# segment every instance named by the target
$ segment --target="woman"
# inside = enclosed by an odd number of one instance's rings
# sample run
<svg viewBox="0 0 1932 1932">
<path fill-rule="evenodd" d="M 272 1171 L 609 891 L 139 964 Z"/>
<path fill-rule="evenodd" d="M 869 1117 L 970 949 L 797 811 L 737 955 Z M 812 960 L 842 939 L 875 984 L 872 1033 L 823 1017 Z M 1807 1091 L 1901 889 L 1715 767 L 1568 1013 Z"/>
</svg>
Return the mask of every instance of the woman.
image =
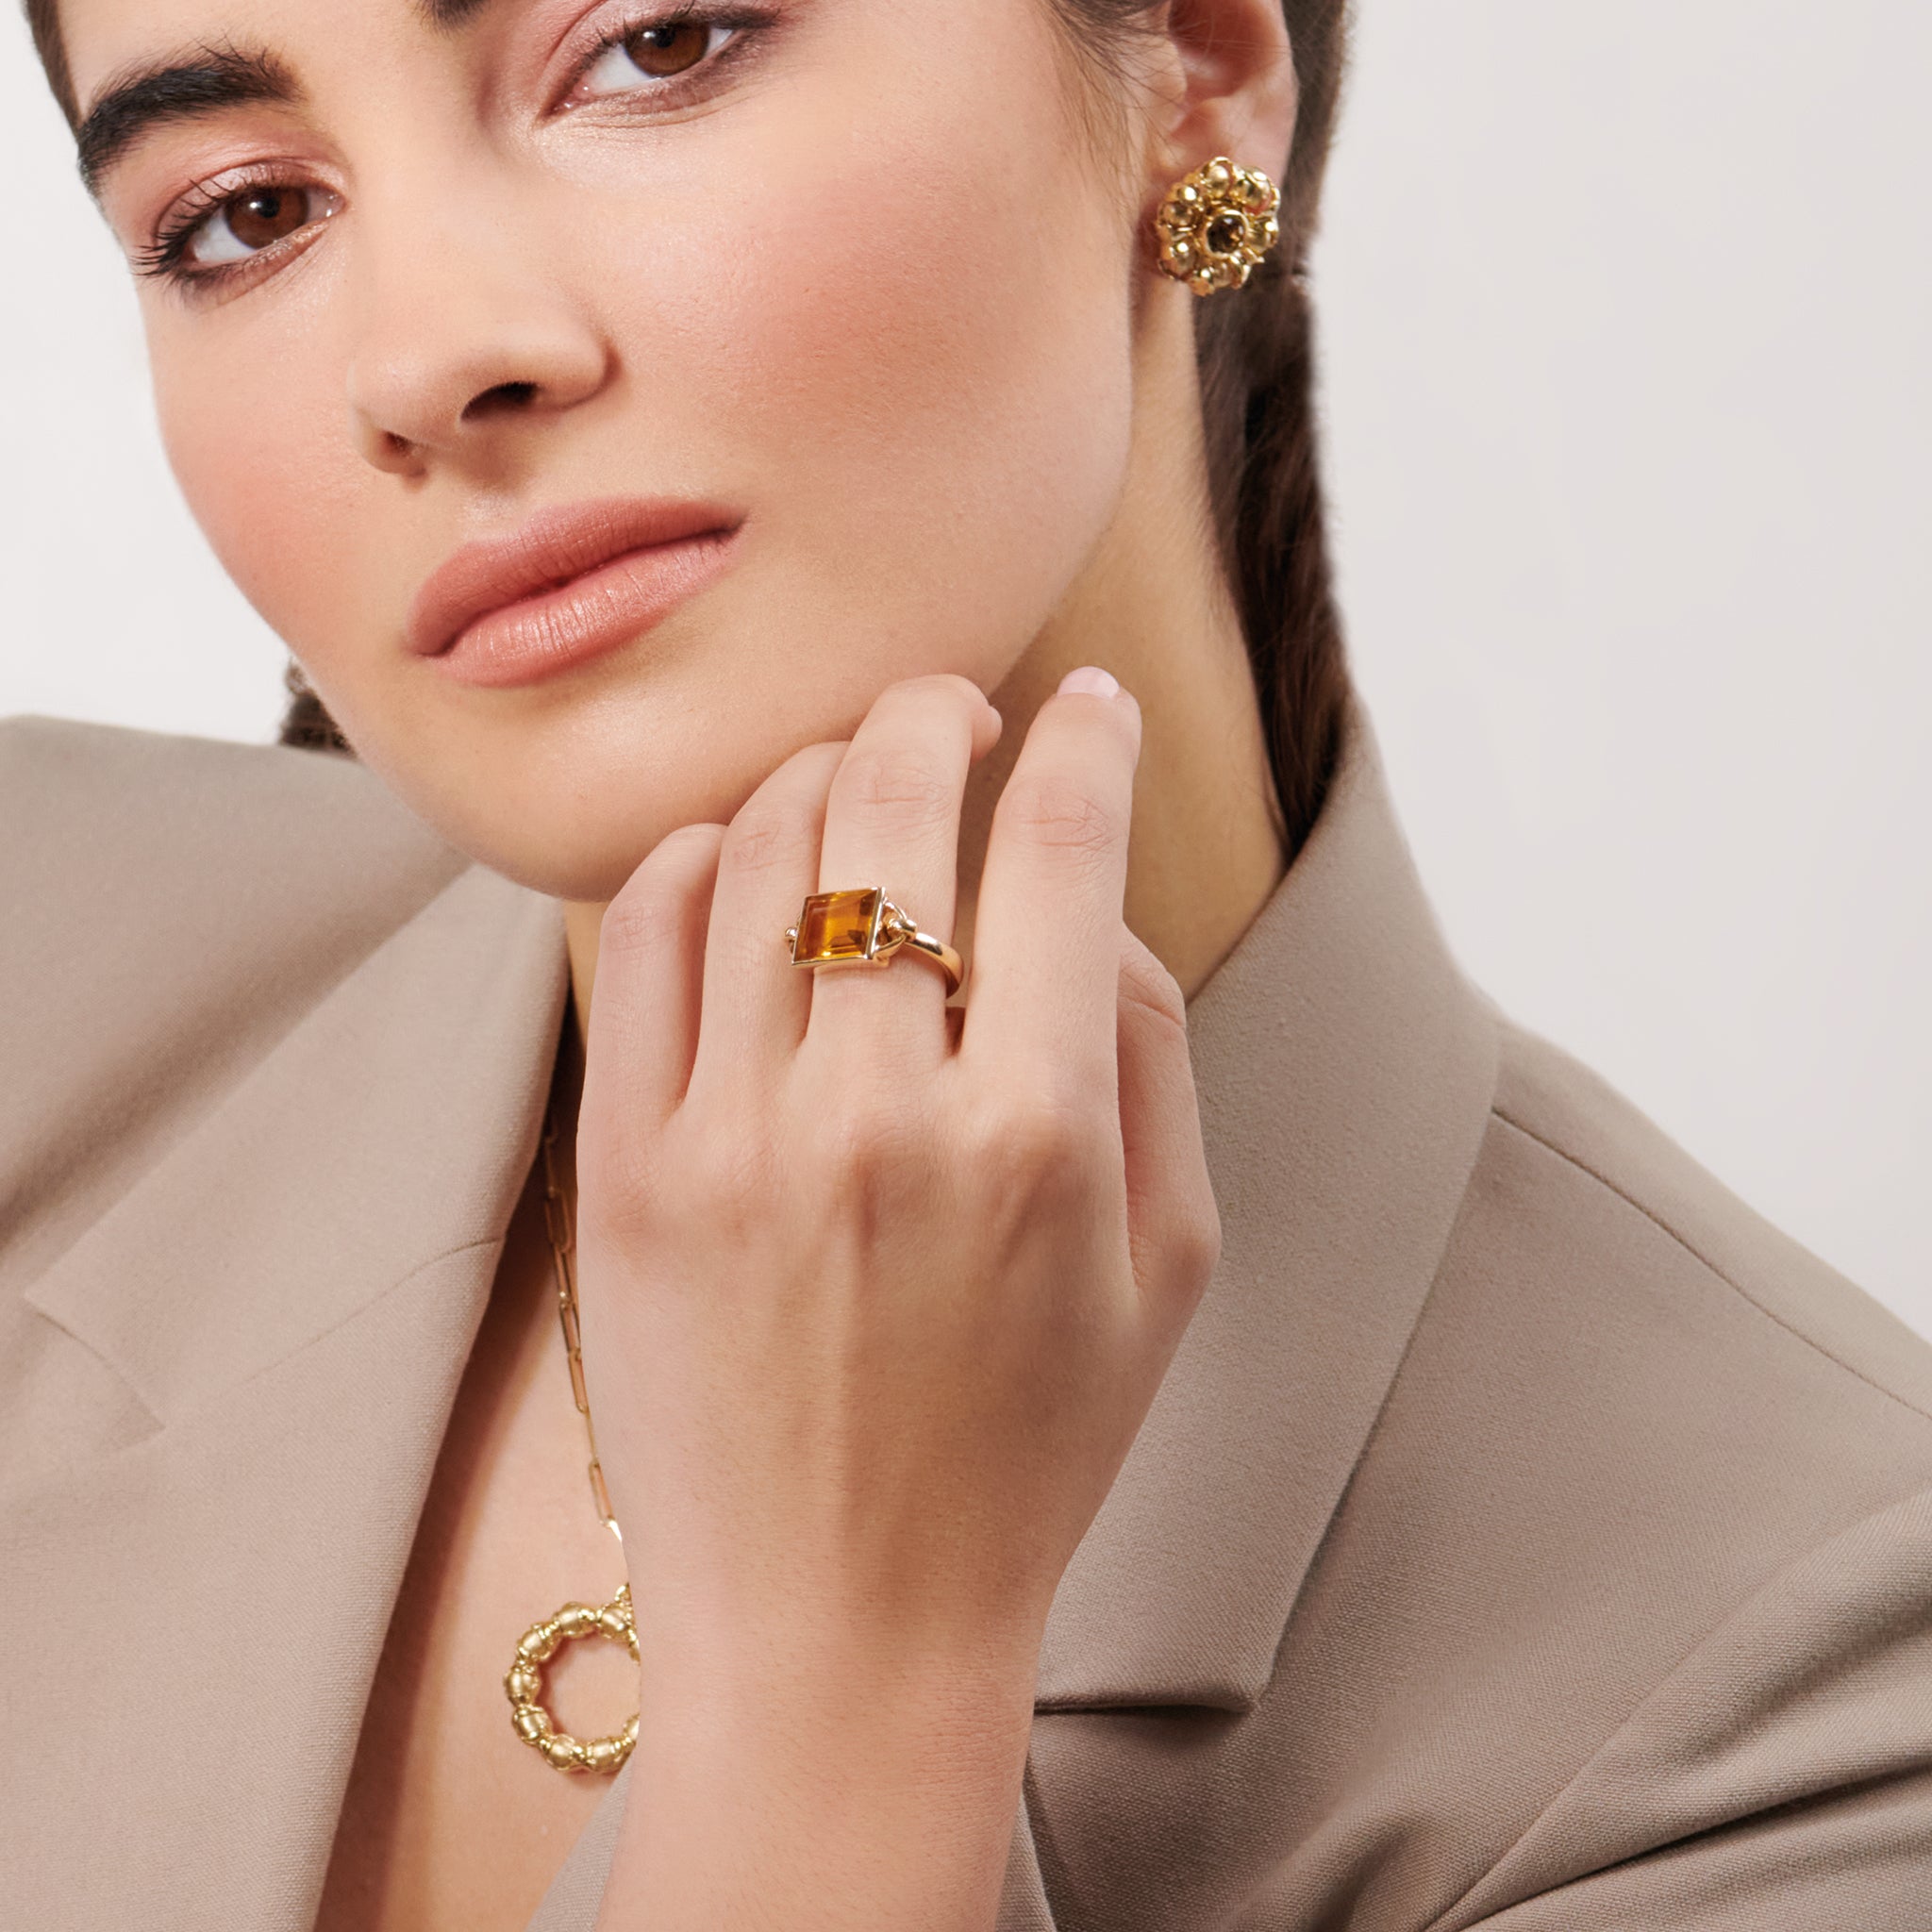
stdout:
<svg viewBox="0 0 1932 1932">
<path fill-rule="evenodd" d="M 0 729 L 8 956 L 6 1604 L 13 1654 L 10 1906 L 35 1925 L 1467 1928 L 1920 1926 L 1932 1839 L 1932 1360 L 1901 1326 L 1755 1218 L 1590 1075 L 1499 1017 L 1443 954 L 1340 661 L 1312 463 L 1304 261 L 1341 70 L 1341 8 L 1324 0 L 30 0 L 37 41 L 103 210 L 137 269 L 167 444 L 197 518 L 303 668 L 286 747 L 261 751 L 21 720 Z"/>
</svg>

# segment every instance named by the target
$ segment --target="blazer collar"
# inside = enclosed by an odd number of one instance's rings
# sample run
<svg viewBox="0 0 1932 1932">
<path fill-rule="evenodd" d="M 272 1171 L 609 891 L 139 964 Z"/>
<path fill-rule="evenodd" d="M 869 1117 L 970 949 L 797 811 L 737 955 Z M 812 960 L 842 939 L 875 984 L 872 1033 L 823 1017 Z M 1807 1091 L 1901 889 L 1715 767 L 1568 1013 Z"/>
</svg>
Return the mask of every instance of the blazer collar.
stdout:
<svg viewBox="0 0 1932 1932">
<path fill-rule="evenodd" d="M 205 1703 L 191 1659 L 209 1622 L 251 1631 L 250 1666 L 228 1686 L 222 1715 L 228 1764 L 186 1786 L 163 1748 L 148 1771 L 180 1799 L 186 1850 L 218 1801 L 258 1822 L 264 1871 L 321 1873 L 313 1820 L 336 1816 L 371 1679 L 459 1376 L 539 1131 L 568 980 L 559 911 L 553 903 L 471 866 L 322 998 L 29 1288 L 28 1300 L 120 1374 L 158 1425 L 31 1500 L 33 1574 L 49 1603 L 127 1598 L 127 1633 L 98 1684 L 99 1750 L 126 1760 L 172 1698 L 191 1729 Z M 1299 1586 L 1367 1437 L 1427 1291 L 1474 1161 L 1494 1085 L 1495 1034 L 1489 1008 L 1453 966 L 1413 874 L 1366 719 L 1356 711 L 1318 828 L 1236 948 L 1190 1005 L 1190 1034 L 1223 1233 L 1223 1258 L 1143 1427 L 1056 1594 L 1040 1663 L 1043 1707 L 1188 1703 L 1244 1710 L 1261 1695 Z"/>
</svg>

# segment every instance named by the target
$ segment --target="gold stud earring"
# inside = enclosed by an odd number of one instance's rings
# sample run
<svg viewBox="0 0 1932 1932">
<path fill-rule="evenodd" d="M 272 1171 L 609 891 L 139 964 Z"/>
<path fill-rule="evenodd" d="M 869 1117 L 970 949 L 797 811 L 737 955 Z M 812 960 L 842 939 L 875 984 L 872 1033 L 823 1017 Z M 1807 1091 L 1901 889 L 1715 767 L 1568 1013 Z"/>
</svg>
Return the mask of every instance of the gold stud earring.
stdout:
<svg viewBox="0 0 1932 1932">
<path fill-rule="evenodd" d="M 1279 238 L 1277 188 L 1265 172 L 1240 166 L 1228 157 L 1217 156 L 1170 188 L 1156 216 L 1160 271 L 1205 297 L 1222 289 L 1240 288 Z"/>
</svg>

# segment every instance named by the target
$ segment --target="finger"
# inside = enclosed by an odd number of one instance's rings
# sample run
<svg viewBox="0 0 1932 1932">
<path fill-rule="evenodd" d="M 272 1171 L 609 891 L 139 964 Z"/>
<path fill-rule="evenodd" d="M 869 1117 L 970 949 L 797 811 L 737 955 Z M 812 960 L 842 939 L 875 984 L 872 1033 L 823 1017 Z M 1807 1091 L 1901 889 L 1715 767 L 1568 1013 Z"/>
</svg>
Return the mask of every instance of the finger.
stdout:
<svg viewBox="0 0 1932 1932">
<path fill-rule="evenodd" d="M 827 793 L 844 750 L 843 742 L 826 741 L 805 746 L 768 775 L 741 808 L 723 835 L 704 954 L 702 1023 L 691 1079 L 691 1092 L 719 1091 L 743 1100 L 771 1090 L 796 1051 L 806 1028 L 812 994 L 808 974 L 792 969 L 784 935 L 816 879 Z"/>
<path fill-rule="evenodd" d="M 602 922 L 587 1032 L 583 1119 L 608 1119 L 608 1132 L 659 1125 L 682 1100 L 699 1036 L 706 933 L 724 828 L 713 824 L 690 825 L 667 835 L 637 867 L 606 909 Z"/>
<path fill-rule="evenodd" d="M 980 690 L 963 676 L 945 674 L 903 680 L 882 691 L 855 733 L 832 783 L 825 813 L 818 891 L 875 887 L 923 929 L 950 941 L 955 918 L 961 802 L 971 766 L 998 740 L 999 717 Z M 943 1058 L 948 1047 L 942 1015 L 947 991 L 944 974 L 904 948 L 885 968 L 816 968 L 807 1042 L 821 1042 L 838 1053 L 884 1054 L 899 1066 Z"/>
<path fill-rule="evenodd" d="M 1037 713 L 994 811 L 974 918 L 975 955 L 962 1054 L 991 1054 L 1035 1077 L 1046 1068 L 1070 1083 L 1069 1091 L 1113 1092 L 1118 958 L 1135 771 L 1141 737 L 1140 707 L 1108 677 L 1091 671 L 1072 673 Z"/>
<path fill-rule="evenodd" d="M 1143 1305 L 1170 1345 L 1175 1344 L 1212 1271 L 1219 1249 L 1218 1214 L 1202 1142 L 1196 1086 L 1189 1049 L 1184 999 L 1173 977 L 1143 943 L 1123 924 L 1118 965 L 1117 1041 L 1120 1117 L 1125 1173 L 1128 1237 Z"/>
</svg>

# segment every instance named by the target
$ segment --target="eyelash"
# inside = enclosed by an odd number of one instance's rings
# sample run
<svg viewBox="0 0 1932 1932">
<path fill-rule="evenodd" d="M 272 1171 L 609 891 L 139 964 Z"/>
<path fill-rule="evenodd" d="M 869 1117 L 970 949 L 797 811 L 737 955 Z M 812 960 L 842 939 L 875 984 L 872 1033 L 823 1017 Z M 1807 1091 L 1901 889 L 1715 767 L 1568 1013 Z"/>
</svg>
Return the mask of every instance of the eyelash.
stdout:
<svg viewBox="0 0 1932 1932">
<path fill-rule="evenodd" d="M 208 293 L 307 243 L 322 222 L 315 221 L 248 257 L 215 267 L 188 266 L 188 252 L 206 223 L 222 209 L 255 190 L 308 188 L 266 163 L 256 170 L 242 169 L 192 189 L 163 218 L 150 242 L 134 252 L 133 264 L 137 275 L 169 281 L 187 291 Z M 642 8 L 605 31 L 574 62 L 565 99 L 611 50 L 646 32 L 696 25 L 727 31 L 732 37 L 688 70 L 658 86 L 643 86 L 632 92 L 659 101 L 682 92 L 687 78 L 704 82 L 743 43 L 749 32 L 769 24 L 769 15 L 727 8 L 712 9 L 693 0 L 669 9 Z M 625 98 L 614 94 L 562 110 L 573 113 Z"/>
<path fill-rule="evenodd" d="M 285 174 L 266 165 L 254 170 L 240 170 L 192 189 L 165 218 L 151 242 L 136 251 L 133 263 L 137 275 L 159 277 L 207 287 L 230 279 L 237 272 L 252 268 L 258 262 L 286 251 L 288 242 L 274 243 L 251 257 L 215 268 L 186 267 L 187 253 L 195 236 L 210 217 L 254 190 L 288 189 L 293 185 Z"/>
</svg>

